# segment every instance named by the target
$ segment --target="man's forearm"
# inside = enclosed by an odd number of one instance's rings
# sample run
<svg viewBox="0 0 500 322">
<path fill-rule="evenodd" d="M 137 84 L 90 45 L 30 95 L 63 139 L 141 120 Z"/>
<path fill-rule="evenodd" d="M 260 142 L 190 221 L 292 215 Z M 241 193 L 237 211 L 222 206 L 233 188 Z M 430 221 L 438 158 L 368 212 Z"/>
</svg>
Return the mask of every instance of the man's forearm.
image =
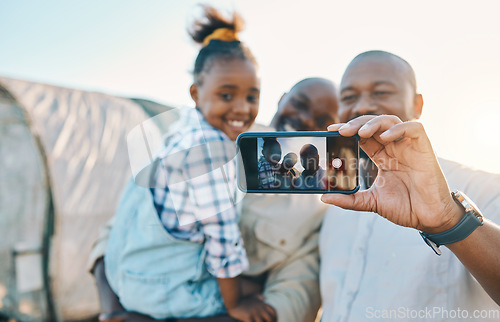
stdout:
<svg viewBox="0 0 500 322">
<path fill-rule="evenodd" d="M 469 271 L 476 279 L 495 302 L 500 305 L 500 226 L 485 218 L 483 225 L 477 228 L 473 233 L 463 240 L 446 246 L 458 257 L 458 258 Z"/>
</svg>

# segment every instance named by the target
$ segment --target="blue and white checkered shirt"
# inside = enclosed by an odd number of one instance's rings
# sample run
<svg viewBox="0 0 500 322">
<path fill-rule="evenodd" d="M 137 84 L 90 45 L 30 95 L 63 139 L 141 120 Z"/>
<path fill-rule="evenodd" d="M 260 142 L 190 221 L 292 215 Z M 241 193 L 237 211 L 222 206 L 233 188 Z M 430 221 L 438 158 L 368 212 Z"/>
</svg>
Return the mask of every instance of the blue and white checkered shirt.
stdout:
<svg viewBox="0 0 500 322">
<path fill-rule="evenodd" d="M 261 156 L 258 162 L 258 188 L 266 189 L 270 189 L 275 188 L 276 184 L 275 181 L 276 167 L 274 167 L 266 160 L 264 156 Z"/>
<path fill-rule="evenodd" d="M 235 277 L 248 268 L 248 262 L 238 226 L 239 212 L 235 203 L 236 193 L 236 145 L 221 131 L 216 129 L 209 124 L 197 109 L 184 110 L 180 119 L 167 137 L 164 148 L 157 154 L 161 161 L 155 175 L 155 185 L 151 189 L 156 209 L 165 228 L 175 238 L 197 243 L 203 243 L 206 254 L 205 260 L 208 271 L 214 276 L 220 278 Z"/>
</svg>

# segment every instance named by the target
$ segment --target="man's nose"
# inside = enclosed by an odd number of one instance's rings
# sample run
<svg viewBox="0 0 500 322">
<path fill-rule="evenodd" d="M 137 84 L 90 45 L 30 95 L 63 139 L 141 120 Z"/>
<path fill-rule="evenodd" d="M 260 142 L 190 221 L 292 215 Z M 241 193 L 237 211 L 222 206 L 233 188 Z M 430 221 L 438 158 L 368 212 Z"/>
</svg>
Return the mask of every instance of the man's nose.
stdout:
<svg viewBox="0 0 500 322">
<path fill-rule="evenodd" d="M 308 114 L 304 115 L 301 115 L 300 120 L 304 128 L 301 130 L 312 131 L 316 129 L 316 127 L 315 121 L 312 115 Z"/>
<path fill-rule="evenodd" d="M 357 116 L 364 115 L 369 115 L 376 114 L 378 108 L 376 104 L 372 98 L 367 94 L 363 94 L 356 103 L 352 112 Z"/>
</svg>

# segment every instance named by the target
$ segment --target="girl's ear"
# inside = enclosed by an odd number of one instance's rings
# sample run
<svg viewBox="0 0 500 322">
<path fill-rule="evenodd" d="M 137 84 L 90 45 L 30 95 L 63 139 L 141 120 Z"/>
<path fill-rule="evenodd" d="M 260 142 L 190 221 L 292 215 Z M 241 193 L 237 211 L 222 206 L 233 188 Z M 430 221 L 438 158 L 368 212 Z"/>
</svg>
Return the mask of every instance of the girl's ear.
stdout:
<svg viewBox="0 0 500 322">
<path fill-rule="evenodd" d="M 190 87 L 190 93 L 191 97 L 197 106 L 198 106 L 198 86 L 196 84 L 192 84 Z"/>
</svg>

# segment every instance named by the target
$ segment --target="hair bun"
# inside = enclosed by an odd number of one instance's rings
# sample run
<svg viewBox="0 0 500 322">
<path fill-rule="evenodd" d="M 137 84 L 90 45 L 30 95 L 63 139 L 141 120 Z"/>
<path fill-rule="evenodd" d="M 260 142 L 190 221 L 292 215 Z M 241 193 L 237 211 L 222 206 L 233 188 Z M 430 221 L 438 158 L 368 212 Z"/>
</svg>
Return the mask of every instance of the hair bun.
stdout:
<svg viewBox="0 0 500 322">
<path fill-rule="evenodd" d="M 229 42 L 232 41 L 237 41 L 240 39 L 239 38 L 236 31 L 232 29 L 228 28 L 219 28 L 204 38 L 203 43 L 204 46 L 207 46 L 210 42 L 212 40 L 217 40 Z"/>
<path fill-rule="evenodd" d="M 226 16 L 212 6 L 206 5 L 202 5 L 203 11 L 203 16 L 195 21 L 188 31 L 194 41 L 205 46 L 213 39 L 225 41 L 231 41 L 238 40 L 238 33 L 244 29 L 244 21 L 239 13 L 235 12 L 228 16 Z"/>
</svg>

